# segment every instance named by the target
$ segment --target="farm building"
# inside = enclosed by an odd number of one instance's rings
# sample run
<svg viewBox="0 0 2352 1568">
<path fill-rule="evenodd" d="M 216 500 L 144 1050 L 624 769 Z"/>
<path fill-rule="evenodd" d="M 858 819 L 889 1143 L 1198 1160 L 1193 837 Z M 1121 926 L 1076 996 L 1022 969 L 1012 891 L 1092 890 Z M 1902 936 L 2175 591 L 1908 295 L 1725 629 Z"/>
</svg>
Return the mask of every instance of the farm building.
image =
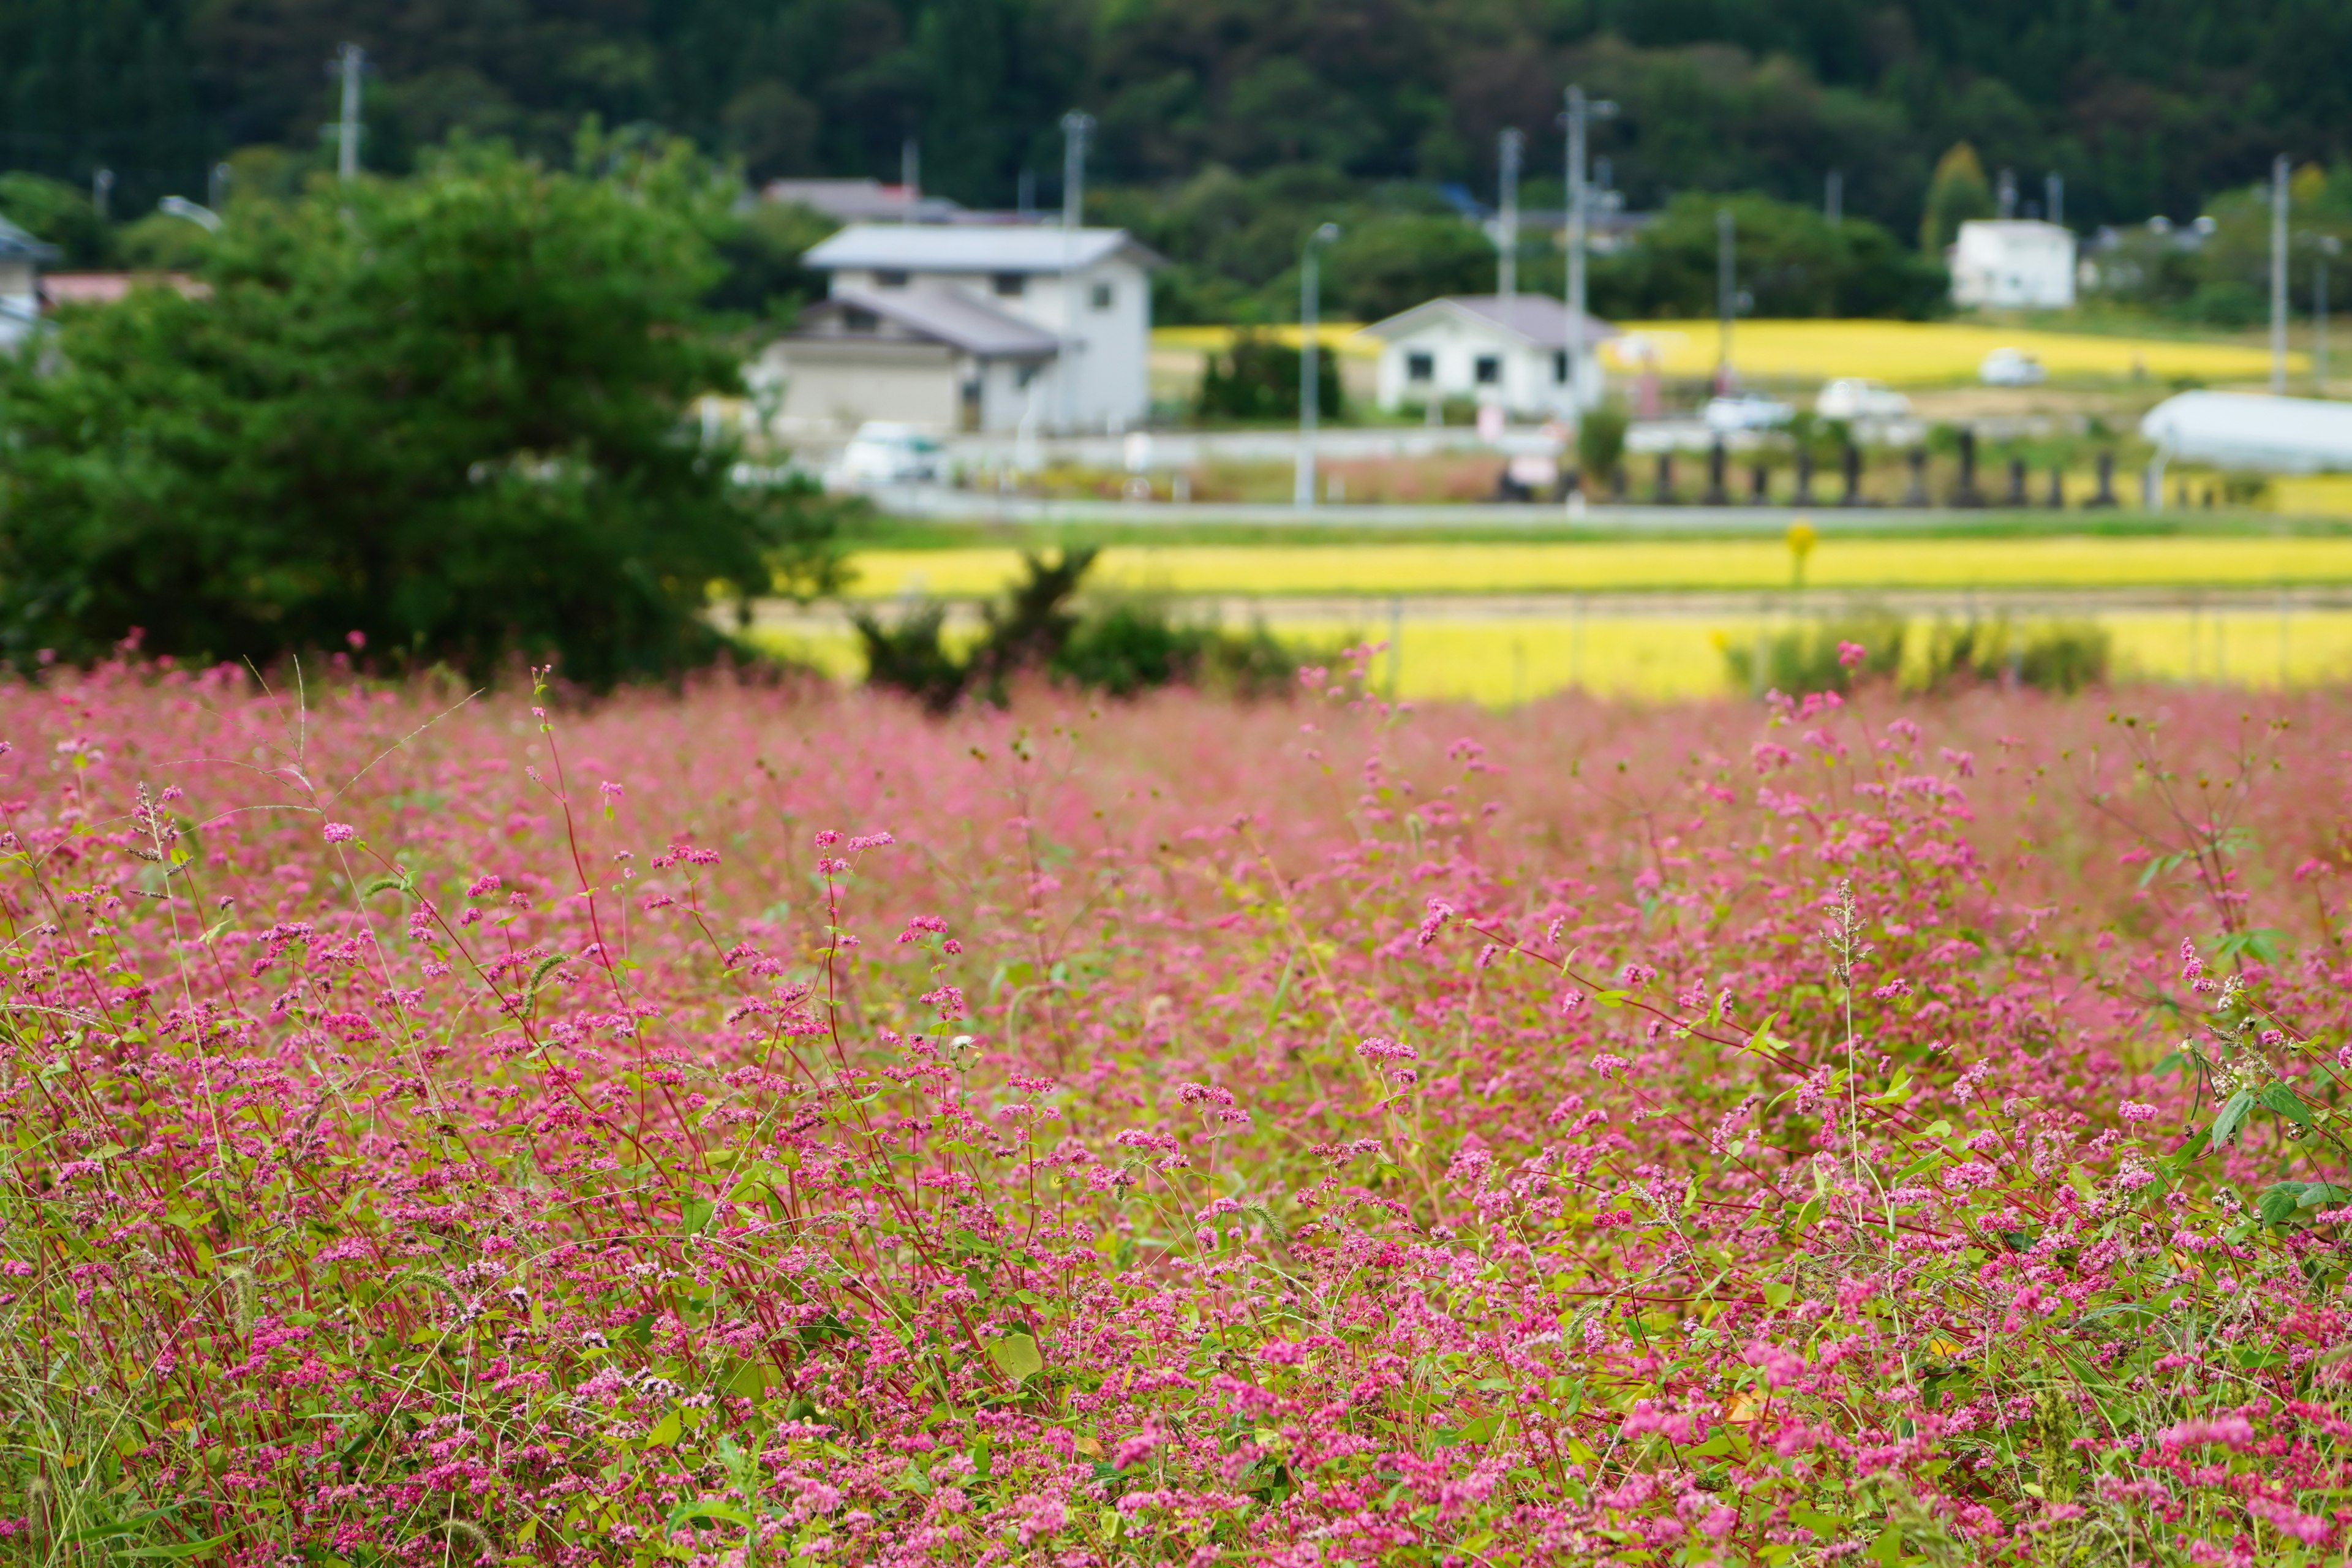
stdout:
<svg viewBox="0 0 2352 1568">
<path fill-rule="evenodd" d="M 1364 329 L 1382 341 L 1376 398 L 1389 411 L 1454 399 L 1498 405 L 1514 416 L 1541 418 L 1570 413 L 1570 343 L 1581 344 L 1575 360 L 1575 405 L 1591 408 L 1603 395 L 1603 374 L 1596 352 L 1600 344 L 1619 335 L 1615 328 L 1588 315 L 1571 337 L 1565 303 L 1547 295 L 1520 294 L 1509 296 L 1460 296 L 1437 298 Z"/>
<path fill-rule="evenodd" d="M 2143 419 L 2140 433 L 2170 459 L 2210 463 L 2218 467 L 2294 473 L 2352 469 L 2352 404 L 2251 394 L 2195 391 L 2178 395 L 2156 405 Z"/>
<path fill-rule="evenodd" d="M 1966 307 L 2070 309 L 2075 301 L 2076 241 L 2073 233 L 2061 225 L 2034 220 L 1968 220 L 1959 226 L 1957 240 L 1947 251 L 1954 303 Z"/>
<path fill-rule="evenodd" d="M 830 274 L 829 299 L 811 307 L 793 333 L 772 344 L 750 372 L 753 382 L 781 391 L 780 427 L 786 434 L 824 434 L 873 419 L 900 422 L 941 433 L 961 429 L 1006 431 L 1028 423 L 1040 430 L 1116 431 L 1141 422 L 1148 411 L 1147 355 L 1150 321 L 1149 272 L 1160 259 L 1121 229 L 858 224 L 838 232 L 805 253 L 804 265 Z"/>
<path fill-rule="evenodd" d="M 0 353 L 12 349 L 32 332 L 40 315 L 39 279 L 42 263 L 56 259 L 57 250 L 0 218 Z"/>
</svg>

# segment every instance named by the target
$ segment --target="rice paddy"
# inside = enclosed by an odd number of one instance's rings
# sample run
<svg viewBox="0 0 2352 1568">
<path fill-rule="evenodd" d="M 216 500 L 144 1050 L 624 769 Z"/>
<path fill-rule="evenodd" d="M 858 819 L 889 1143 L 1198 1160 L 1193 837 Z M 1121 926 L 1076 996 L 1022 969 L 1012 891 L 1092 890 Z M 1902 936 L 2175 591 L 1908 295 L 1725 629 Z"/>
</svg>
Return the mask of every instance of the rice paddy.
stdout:
<svg viewBox="0 0 2352 1568">
<path fill-rule="evenodd" d="M 1374 684 L 1405 700 L 1461 700 L 1501 708 L 1566 690 L 1656 701 L 1730 693 L 1723 650 L 1788 622 L 1786 617 L 1645 611 L 1618 600 L 1542 611 L 1449 616 L 1426 604 L 1366 604 L 1360 614 L 1271 616 L 1267 629 L 1306 656 L 1321 656 L 1354 642 L 1388 644 L 1370 670 Z M 2073 618 L 2095 621 L 2110 635 L 2115 676 L 2120 679 L 2266 687 L 2314 685 L 2352 679 L 2352 611 L 2288 609 L 2182 609 L 2093 611 Z M 838 621 L 813 618 L 764 627 L 757 636 L 771 648 L 847 681 L 864 673 L 855 634 Z M 1924 632 L 1935 617 L 1919 616 L 1911 623 Z"/>
<path fill-rule="evenodd" d="M 1423 543 L 1339 542 L 1328 545 L 1222 545 L 1116 546 L 1104 550 L 1089 580 L 1098 590 L 1179 596 L 1469 595 L 1549 593 L 1776 592 L 1791 586 L 1791 557 L 1780 540 Z M 2352 584 L 2352 537 L 2305 536 L 1855 539 L 1822 538 L 1805 566 L 1807 586 L 1841 590 L 2162 589 L 2186 591 Z M 917 595 L 961 598 L 994 595 L 1019 575 L 1020 554 L 1003 547 L 863 552 L 853 558 L 853 596 L 871 601 Z"/>
<path fill-rule="evenodd" d="M 1752 320 L 1736 323 L 1733 362 L 1748 376 L 1806 382 L 1859 376 L 1906 387 L 1975 382 L 1984 355 L 1999 346 L 2022 349 L 2037 356 L 2052 377 L 2062 380 L 2260 380 L 2269 373 L 2267 350 L 2241 344 L 2030 330 L 1969 321 L 1917 321 L 1849 320 Z M 1669 377 L 1706 377 L 1717 367 L 1717 324 L 1710 320 L 1617 323 L 1629 334 L 1602 353 L 1609 368 L 1621 374 L 1637 371 L 1643 353 L 1654 353 L 1657 372 Z M 1202 353 L 1224 351 L 1237 329 L 1211 326 L 1158 329 L 1152 345 L 1164 352 Z M 1381 342 L 1353 323 L 1323 323 L 1318 342 L 1349 357 L 1377 355 Z M 1300 330 L 1294 324 L 1263 329 L 1295 347 Z M 2290 367 L 2303 368 L 2305 356 L 2294 354 Z"/>
</svg>

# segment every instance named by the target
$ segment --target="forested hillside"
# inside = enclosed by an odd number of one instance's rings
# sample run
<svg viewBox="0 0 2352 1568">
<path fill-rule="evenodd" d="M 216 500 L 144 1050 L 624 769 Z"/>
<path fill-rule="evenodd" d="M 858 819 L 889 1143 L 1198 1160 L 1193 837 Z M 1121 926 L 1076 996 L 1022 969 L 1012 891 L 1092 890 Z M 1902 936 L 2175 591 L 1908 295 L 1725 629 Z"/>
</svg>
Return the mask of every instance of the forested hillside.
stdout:
<svg viewBox="0 0 2352 1568">
<path fill-rule="evenodd" d="M 315 151 L 333 98 L 323 63 L 345 37 L 370 48 L 369 159 L 393 168 L 459 127 L 554 149 L 583 115 L 660 125 L 744 159 L 754 173 L 895 174 L 905 137 L 920 139 L 926 185 L 972 203 L 1010 204 L 1024 166 L 1049 201 L 1058 183 L 1057 114 L 1082 105 L 1103 122 L 1096 177 L 1114 184 L 1183 180 L 1215 163 L 1244 175 L 1300 163 L 1353 180 L 1492 180 L 1494 132 L 1513 124 L 1537 137 L 1530 174 L 1557 174 L 1550 133 L 1561 83 L 1577 77 L 1625 105 L 1595 142 L 1632 200 L 1645 205 L 1679 188 L 1753 189 L 1812 200 L 1827 169 L 1844 170 L 1847 209 L 1912 234 L 1933 159 L 1956 140 L 1971 140 L 1989 168 L 2066 174 L 2069 217 L 2084 222 L 2187 214 L 2215 189 L 2256 175 L 2273 152 L 2333 163 L 2352 127 L 2352 8 L 2321 0 L 14 0 L 0 8 L 0 163 L 82 181 L 100 163 L 119 171 L 119 200 L 140 208 L 165 191 L 200 189 L 211 161 L 255 142 Z"/>
</svg>

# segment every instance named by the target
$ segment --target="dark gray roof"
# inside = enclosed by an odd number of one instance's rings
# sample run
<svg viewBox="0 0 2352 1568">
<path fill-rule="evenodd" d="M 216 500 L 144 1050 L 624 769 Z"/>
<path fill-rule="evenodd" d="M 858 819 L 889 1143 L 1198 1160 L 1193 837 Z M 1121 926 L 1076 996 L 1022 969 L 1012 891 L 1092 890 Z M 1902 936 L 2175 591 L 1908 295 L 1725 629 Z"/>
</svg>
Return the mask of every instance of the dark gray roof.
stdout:
<svg viewBox="0 0 2352 1568">
<path fill-rule="evenodd" d="M 56 248 L 40 241 L 4 218 L 0 218 L 0 257 L 16 257 L 27 258 L 37 262 L 54 260 L 58 254 Z"/>
<path fill-rule="evenodd" d="M 1569 312 L 1563 300 L 1548 294 L 1519 293 L 1507 299 L 1495 295 L 1440 297 L 1365 328 L 1368 332 L 1385 337 L 1400 335 L 1423 325 L 1431 315 L 1441 312 L 1466 315 L 1515 334 L 1534 348 L 1557 350 L 1570 346 Z M 1580 337 L 1585 347 L 1622 335 L 1618 329 L 1604 321 L 1586 315 Z"/>
<path fill-rule="evenodd" d="M 1046 331 L 953 289 L 916 288 L 883 290 L 842 287 L 827 299 L 811 305 L 803 312 L 803 328 L 855 308 L 896 323 L 912 335 L 940 342 L 980 358 L 1040 359 L 1058 353 L 1058 341 Z"/>
</svg>

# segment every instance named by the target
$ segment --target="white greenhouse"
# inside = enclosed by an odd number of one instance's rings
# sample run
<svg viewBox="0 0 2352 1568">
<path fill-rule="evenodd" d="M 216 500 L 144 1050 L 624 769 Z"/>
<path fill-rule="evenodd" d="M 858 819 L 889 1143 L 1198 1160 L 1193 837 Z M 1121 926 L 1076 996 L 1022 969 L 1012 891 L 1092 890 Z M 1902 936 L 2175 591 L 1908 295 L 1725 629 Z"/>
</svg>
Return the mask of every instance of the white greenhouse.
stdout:
<svg viewBox="0 0 2352 1568">
<path fill-rule="evenodd" d="M 2238 393 L 2196 391 L 2178 395 L 2158 405 L 2144 417 L 2139 430 L 2168 459 L 2206 463 L 2223 468 L 2295 473 L 2352 469 L 2352 403 Z"/>
</svg>

